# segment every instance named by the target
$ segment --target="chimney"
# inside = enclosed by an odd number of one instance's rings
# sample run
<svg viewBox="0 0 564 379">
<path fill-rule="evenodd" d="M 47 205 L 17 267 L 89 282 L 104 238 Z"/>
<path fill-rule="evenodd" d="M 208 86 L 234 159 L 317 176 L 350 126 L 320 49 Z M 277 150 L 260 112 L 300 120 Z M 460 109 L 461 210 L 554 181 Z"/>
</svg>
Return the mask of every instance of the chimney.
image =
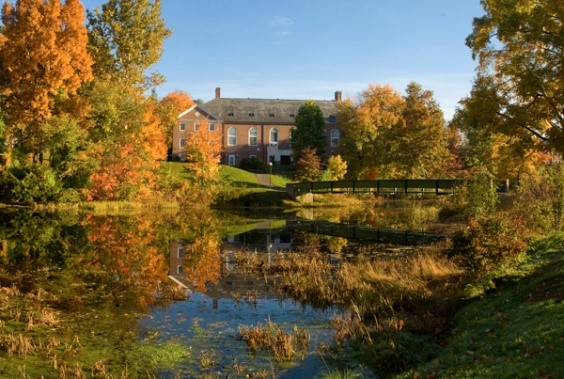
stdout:
<svg viewBox="0 0 564 379">
<path fill-rule="evenodd" d="M 340 102 L 341 102 L 342 98 L 342 92 L 340 91 L 336 91 L 335 94 L 335 101 Z"/>
<path fill-rule="evenodd" d="M 215 90 L 215 98 L 217 99 L 221 97 L 221 89 L 220 87 L 216 87 Z"/>
</svg>

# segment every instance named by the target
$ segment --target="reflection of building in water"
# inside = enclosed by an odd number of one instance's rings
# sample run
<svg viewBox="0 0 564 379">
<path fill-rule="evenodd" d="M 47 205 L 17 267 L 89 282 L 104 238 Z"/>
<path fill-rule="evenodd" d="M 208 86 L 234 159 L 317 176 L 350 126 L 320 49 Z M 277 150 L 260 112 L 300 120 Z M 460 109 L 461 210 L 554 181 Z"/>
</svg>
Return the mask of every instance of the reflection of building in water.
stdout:
<svg viewBox="0 0 564 379">
<path fill-rule="evenodd" d="M 291 251 L 293 235 L 281 229 L 274 230 L 258 230 L 226 238 L 220 248 L 222 263 L 217 276 L 219 280 L 216 284 L 208 283 L 205 290 L 206 294 L 214 299 L 229 298 L 248 300 L 254 298 L 278 298 L 277 290 L 261 268 L 260 264 L 255 264 L 251 273 L 242 273 L 236 271 L 236 253 L 249 255 L 249 262 L 254 254 L 262 256 L 260 260 L 269 263 L 272 256 L 277 256 L 281 253 Z M 180 286 L 192 290 L 196 290 L 191 278 L 193 267 L 186 267 L 187 262 L 192 256 L 185 241 L 178 240 L 170 243 L 169 260 L 169 277 Z"/>
<path fill-rule="evenodd" d="M 291 233 L 282 229 L 277 229 L 273 230 L 255 230 L 246 233 L 228 237 L 224 242 L 222 246 L 222 251 L 250 251 L 267 252 L 290 251 L 292 248 L 293 237 Z"/>
</svg>

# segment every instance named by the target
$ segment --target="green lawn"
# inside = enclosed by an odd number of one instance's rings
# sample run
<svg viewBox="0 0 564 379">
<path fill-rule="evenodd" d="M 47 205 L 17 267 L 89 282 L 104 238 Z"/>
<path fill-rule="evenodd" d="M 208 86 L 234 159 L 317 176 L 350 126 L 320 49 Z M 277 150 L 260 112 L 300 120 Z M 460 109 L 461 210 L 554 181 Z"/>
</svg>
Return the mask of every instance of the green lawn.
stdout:
<svg viewBox="0 0 564 379">
<path fill-rule="evenodd" d="M 259 185 L 257 178 L 255 174 L 235 167 L 226 165 L 222 165 L 220 171 L 220 179 L 223 181 L 227 180 L 234 185 L 241 187 L 254 187 Z"/>
<path fill-rule="evenodd" d="M 436 359 L 399 376 L 403 378 L 421 377 L 476 378 L 564 378 L 564 366 L 561 362 L 564 352 L 564 233 L 560 235 L 534 243 L 529 250 L 527 261 L 522 264 L 514 276 L 504 278 L 495 291 L 486 294 L 462 308 L 454 317 L 452 329 L 444 347 Z"/>
</svg>

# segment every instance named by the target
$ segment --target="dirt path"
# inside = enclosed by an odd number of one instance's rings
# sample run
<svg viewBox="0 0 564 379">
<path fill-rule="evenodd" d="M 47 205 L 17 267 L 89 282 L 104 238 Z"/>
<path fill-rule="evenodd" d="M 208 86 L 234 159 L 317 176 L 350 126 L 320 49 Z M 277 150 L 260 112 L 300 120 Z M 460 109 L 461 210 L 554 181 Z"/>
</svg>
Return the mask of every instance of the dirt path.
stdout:
<svg viewBox="0 0 564 379">
<path fill-rule="evenodd" d="M 256 174 L 257 179 L 259 184 L 267 187 L 271 186 L 270 177 L 270 175 L 268 174 Z"/>
</svg>

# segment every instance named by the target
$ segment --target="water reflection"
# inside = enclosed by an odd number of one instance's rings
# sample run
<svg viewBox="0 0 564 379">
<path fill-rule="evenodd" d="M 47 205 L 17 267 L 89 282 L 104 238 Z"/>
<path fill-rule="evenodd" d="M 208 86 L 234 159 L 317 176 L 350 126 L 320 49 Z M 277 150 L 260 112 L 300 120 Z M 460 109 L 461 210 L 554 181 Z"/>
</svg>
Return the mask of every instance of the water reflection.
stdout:
<svg viewBox="0 0 564 379">
<path fill-rule="evenodd" d="M 86 373 L 94 370 L 118 377 L 136 377 L 154 373 L 159 377 L 189 376 L 220 371 L 232 377 L 256 374 L 260 370 L 275 370 L 277 376 L 286 371 L 286 367 L 274 364 L 268 355 L 248 353 L 244 342 L 237 338 L 237 327 L 273 321 L 290 330 L 294 324 L 308 327 L 313 335 L 310 355 L 317 346 L 330 341 L 332 333 L 329 323 L 337 311 L 331 308 L 321 310 L 287 299 L 280 289 L 275 267 L 281 267 L 293 252 L 325 251 L 330 265 L 339 265 L 339 253 L 354 250 L 354 242 L 339 236 L 326 236 L 287 228 L 286 215 L 276 220 L 241 214 L 228 214 L 197 208 L 178 214 L 160 214 L 137 216 L 99 216 L 75 213 L 43 213 L 21 210 L 0 212 L 0 347 L 6 346 L 10 336 L 24 335 L 36 349 L 31 353 L 17 350 L 6 360 L 0 359 L 0 375 L 19 378 L 23 369 L 30 377 L 58 377 L 71 370 Z M 402 212 L 369 209 L 365 216 L 357 209 L 308 216 L 341 221 L 380 225 L 386 219 L 397 225 L 413 225 Z M 417 210 L 419 220 L 428 220 L 433 211 Z M 310 357 L 307 361 L 313 371 L 324 369 L 321 361 L 313 364 Z M 0 358 L 9 355 L 5 348 L 0 348 Z M 236 367 L 244 367 L 238 375 Z M 44 315 L 51 315 L 49 324 Z"/>
</svg>

